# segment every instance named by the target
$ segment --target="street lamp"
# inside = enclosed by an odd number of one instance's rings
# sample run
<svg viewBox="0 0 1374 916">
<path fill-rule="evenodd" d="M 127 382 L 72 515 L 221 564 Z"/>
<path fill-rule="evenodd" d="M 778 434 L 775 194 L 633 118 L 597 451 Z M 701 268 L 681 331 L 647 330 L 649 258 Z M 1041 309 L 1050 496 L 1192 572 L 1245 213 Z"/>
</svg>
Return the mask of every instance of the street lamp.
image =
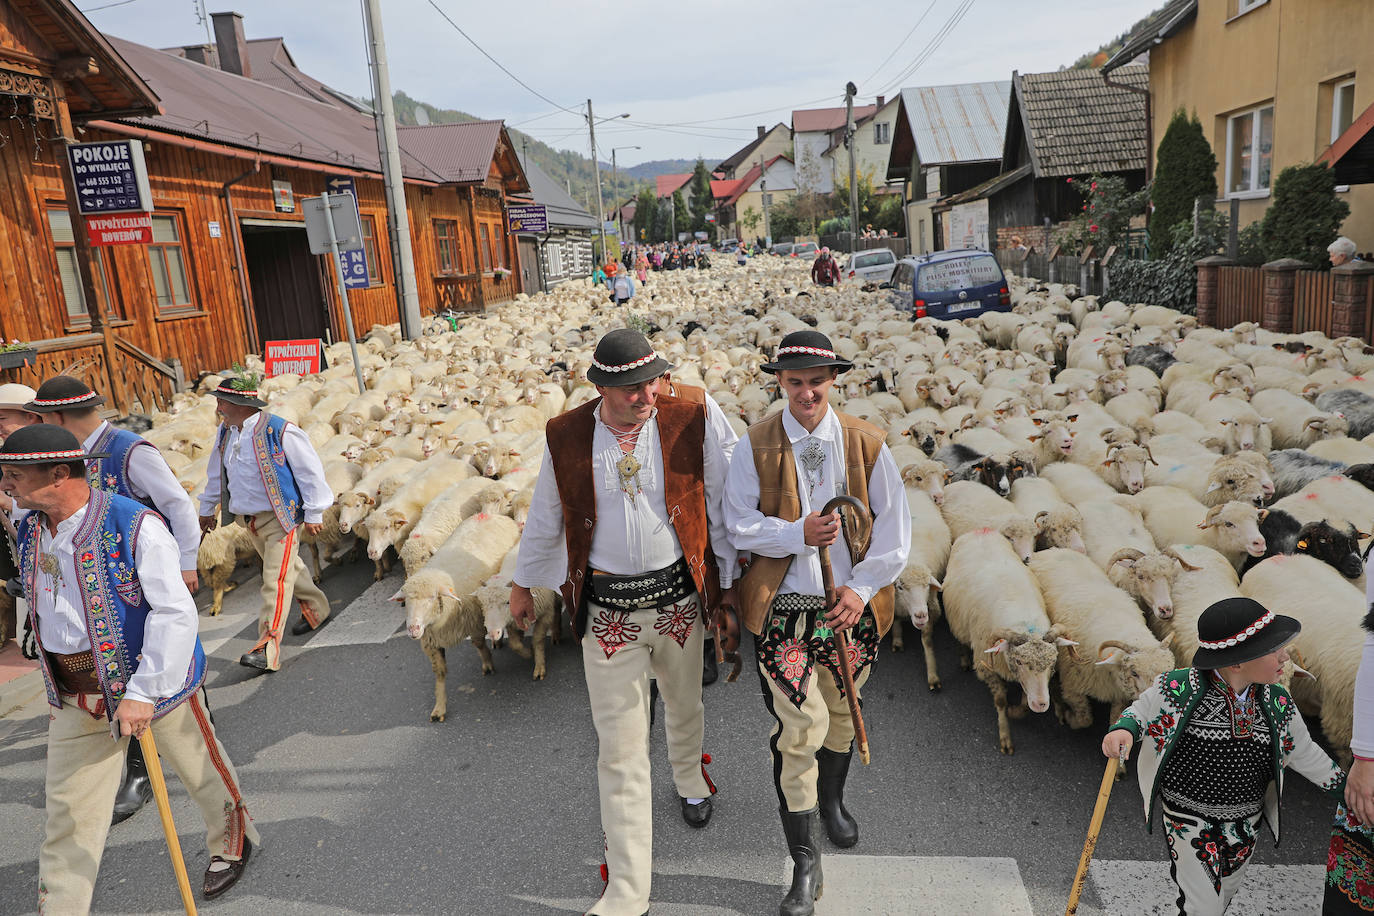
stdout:
<svg viewBox="0 0 1374 916">
<path fill-rule="evenodd" d="M 596 124 L 620 118 L 629 118 L 631 114 L 627 113 L 608 118 L 594 119 L 592 103 L 588 98 L 587 103 L 586 121 L 588 125 L 591 151 L 591 163 L 593 170 L 597 195 L 598 215 L 598 222 L 601 239 L 601 257 L 606 257 L 606 246 L 604 209 L 594 129 Z"/>
<path fill-rule="evenodd" d="M 625 146 L 612 148 L 613 179 L 612 182 L 613 187 L 612 194 L 615 201 L 619 201 L 618 176 L 616 154 L 618 150 L 640 150 L 642 146 Z M 621 204 L 616 203 L 617 211 L 616 210 L 617 222 L 623 245 L 624 241 L 624 229 Z"/>
</svg>

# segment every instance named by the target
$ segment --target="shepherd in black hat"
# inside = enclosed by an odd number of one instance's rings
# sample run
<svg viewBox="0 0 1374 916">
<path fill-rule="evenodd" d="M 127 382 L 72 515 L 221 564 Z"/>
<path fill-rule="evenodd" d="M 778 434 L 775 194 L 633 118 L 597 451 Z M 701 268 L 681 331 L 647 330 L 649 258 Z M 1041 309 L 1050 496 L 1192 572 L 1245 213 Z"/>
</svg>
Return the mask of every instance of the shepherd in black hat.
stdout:
<svg viewBox="0 0 1374 916">
<path fill-rule="evenodd" d="M 301 620 L 291 628 L 294 636 L 319 629 L 332 617 L 329 600 L 307 572 L 298 552 L 300 530 L 314 536 L 321 532 L 324 511 L 334 503 L 334 495 L 325 478 L 322 463 L 307 435 L 297 425 L 263 410 L 267 403 L 258 394 L 259 377 L 239 370 L 211 392 L 217 400 L 216 412 L 222 420 L 208 458 L 207 482 L 200 498 L 200 530 L 209 532 L 219 523 L 244 525 L 263 564 L 264 601 L 260 610 L 258 642 L 240 658 L 240 665 L 266 671 L 280 670 L 281 641 L 293 596 L 301 606 Z"/>
<path fill-rule="evenodd" d="M 184 584 L 193 595 L 198 588 L 197 563 L 200 536 L 196 511 L 185 489 L 155 446 L 136 433 L 111 425 L 97 410 L 106 400 L 79 378 L 63 374 L 46 380 L 25 407 L 40 416 L 44 422 L 70 431 L 89 451 L 106 454 L 87 461 L 87 480 L 93 487 L 133 499 L 158 513 L 171 529 L 179 547 L 179 567 Z M 130 742 L 125 778 L 115 802 L 114 823 L 119 823 L 136 813 L 153 795 L 139 743 Z"/>
<path fill-rule="evenodd" d="M 807 329 L 785 335 L 764 371 L 776 375 L 788 406 L 752 426 L 734 450 L 727 482 L 725 514 L 736 548 L 753 554 L 740 588 L 741 625 L 754 634 L 764 702 L 776 722 L 769 745 L 785 838 L 794 864 L 791 886 L 780 906 L 784 916 L 810 915 L 822 888 L 820 826 L 837 847 L 852 847 L 859 841 L 858 825 L 843 801 L 855 733 L 842 685 L 835 630 L 848 630 L 856 694 L 869 677 L 879 641 L 894 622 L 894 583 L 905 566 L 911 541 L 910 515 L 899 470 L 885 442 L 887 432 L 861 419 L 831 409 L 827 398 L 840 373 L 852 367 L 823 333 Z M 870 543 L 861 546 L 841 538 L 838 515 L 819 513 L 838 494 L 856 498 L 868 509 L 873 523 Z M 827 608 L 819 551 L 828 547 L 838 603 Z M 911 617 L 917 628 L 926 625 L 925 616 Z"/>
<path fill-rule="evenodd" d="M 245 807 L 237 778 L 201 697 L 207 662 L 198 637 L 198 610 L 180 575 L 178 543 L 156 512 L 120 494 L 88 486 L 87 463 L 108 456 L 85 449 L 70 431 L 45 423 L 17 430 L 0 446 L 0 489 L 30 512 L 19 525 L 19 568 L 51 714 L 48 727 L 45 836 L 39 855 L 39 911 L 53 913 L 88 913 L 129 739 L 152 727 L 159 747 L 206 818 L 206 841 L 211 860 L 202 885 L 206 898 L 221 895 L 238 880 L 259 837 Z"/>
<path fill-rule="evenodd" d="M 1200 615 L 1194 666 L 1165 673 L 1127 709 L 1102 741 L 1103 754 L 1124 760 L 1138 741 L 1142 749 L 1136 769 L 1145 806 L 1147 829 L 1153 830 L 1155 798 L 1160 799 L 1180 914 L 1222 914 L 1238 889 L 1253 854 L 1261 818 L 1267 821 L 1277 843 L 1284 770 L 1290 766 L 1339 801 L 1343 798 L 1345 774 L 1310 737 L 1290 692 L 1280 685 L 1289 657 L 1286 647 L 1302 629 L 1298 620 L 1272 612 L 1250 597 L 1234 597 L 1215 602 Z"/>
<path fill-rule="evenodd" d="M 648 744 L 650 677 L 655 676 L 664 702 L 667 743 L 683 819 L 690 827 L 704 827 L 711 818 L 713 787 L 703 765 L 702 649 L 704 632 L 721 605 L 732 604 L 736 556 L 718 512 L 707 512 L 721 501 L 727 464 L 721 443 L 702 402 L 664 395 L 664 376 L 672 367 L 637 330 L 623 329 L 608 332 L 596 346 L 587 375 L 601 396 L 547 422 L 546 451 L 522 540 L 509 604 L 517 626 L 528 627 L 534 620 L 534 588 L 561 589 L 581 646 L 591 709 L 599 741 L 598 778 L 601 823 L 605 839 L 604 891 L 587 912 L 601 916 L 638 916 L 648 909 L 651 889 L 652 794 Z"/>
</svg>

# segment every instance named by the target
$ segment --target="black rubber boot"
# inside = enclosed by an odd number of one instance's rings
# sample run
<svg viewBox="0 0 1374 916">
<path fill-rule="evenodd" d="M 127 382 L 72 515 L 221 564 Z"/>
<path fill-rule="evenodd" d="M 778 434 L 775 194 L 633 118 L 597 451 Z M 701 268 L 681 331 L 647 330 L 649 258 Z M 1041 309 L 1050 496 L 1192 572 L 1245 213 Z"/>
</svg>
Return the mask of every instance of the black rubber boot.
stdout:
<svg viewBox="0 0 1374 916">
<path fill-rule="evenodd" d="M 780 905 L 779 916 L 811 916 L 814 912 L 814 902 L 822 895 L 823 883 L 819 844 L 820 822 L 819 809 L 815 808 L 802 812 L 788 812 L 785 807 L 781 809 L 781 817 L 790 855 L 794 862 L 791 887 Z"/>
<path fill-rule="evenodd" d="M 715 682 L 718 678 L 718 666 L 716 656 L 716 644 L 714 638 L 703 640 L 703 664 L 702 685 L 706 686 Z"/>
<path fill-rule="evenodd" d="M 842 849 L 854 846 L 858 840 L 858 825 L 844 805 L 843 791 L 853 752 L 839 753 L 821 747 L 816 754 L 819 770 L 817 783 L 820 814 L 831 842 Z"/>
<path fill-rule="evenodd" d="M 126 765 L 124 779 L 116 796 L 112 819 L 112 825 L 121 823 L 136 814 L 152 797 L 152 790 L 140 744 L 137 740 L 131 740 L 126 758 Z"/>
</svg>

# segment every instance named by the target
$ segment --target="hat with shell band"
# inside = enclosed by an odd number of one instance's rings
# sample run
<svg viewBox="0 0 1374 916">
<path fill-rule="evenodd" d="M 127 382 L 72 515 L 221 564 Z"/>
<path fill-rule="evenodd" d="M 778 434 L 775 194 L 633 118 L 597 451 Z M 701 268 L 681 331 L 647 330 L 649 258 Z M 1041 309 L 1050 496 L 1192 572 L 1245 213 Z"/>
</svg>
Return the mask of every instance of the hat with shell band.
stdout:
<svg viewBox="0 0 1374 916">
<path fill-rule="evenodd" d="M 595 385 L 606 387 L 623 387 L 637 385 L 657 378 L 675 367 L 656 353 L 647 338 L 640 332 L 625 327 L 608 332 L 599 340 L 592 357 L 592 364 L 587 370 L 587 378 Z"/>
<path fill-rule="evenodd" d="M 853 367 L 853 363 L 838 355 L 827 336 L 813 329 L 788 333 L 780 342 L 773 361 L 760 367 L 763 371 L 773 374 L 783 370 L 796 370 L 823 367 L 836 367 L 841 373 Z"/>
<path fill-rule="evenodd" d="M 1216 602 L 1203 611 L 1198 620 L 1198 649 L 1193 658 L 1193 668 L 1214 669 L 1247 662 L 1272 653 L 1293 640 L 1301 630 L 1301 623 L 1294 618 L 1273 613 L 1258 602 L 1248 597 L 1232 597 Z"/>
<path fill-rule="evenodd" d="M 109 457 L 106 453 L 88 453 L 73 434 L 65 428 L 48 424 L 36 424 L 19 429 L 7 437 L 0 449 L 0 465 L 33 465 L 62 463 Z"/>
<path fill-rule="evenodd" d="M 259 377 L 247 372 L 239 372 L 225 377 L 215 389 L 210 392 L 215 397 L 240 406 L 262 408 L 267 406 L 266 402 L 260 398 L 258 393 Z"/>
<path fill-rule="evenodd" d="M 36 413 L 49 413 L 93 407 L 104 404 L 106 400 L 103 396 L 96 393 L 80 379 L 69 375 L 60 375 L 44 381 L 37 390 L 33 398 L 21 409 Z"/>
</svg>

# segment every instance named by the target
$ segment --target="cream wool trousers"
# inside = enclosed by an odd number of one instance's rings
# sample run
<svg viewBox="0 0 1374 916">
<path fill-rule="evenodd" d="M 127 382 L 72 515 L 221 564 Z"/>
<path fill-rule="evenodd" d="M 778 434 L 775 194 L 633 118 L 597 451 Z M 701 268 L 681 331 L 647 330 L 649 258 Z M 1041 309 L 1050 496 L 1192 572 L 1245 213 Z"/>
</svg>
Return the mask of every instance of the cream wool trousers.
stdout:
<svg viewBox="0 0 1374 916">
<path fill-rule="evenodd" d="M 652 794 L 649 749 L 649 678 L 654 676 L 664 702 L 667 743 L 677 793 L 684 798 L 703 798 L 711 796 L 702 768 L 704 716 L 701 687 L 703 630 L 700 597 L 693 595 L 670 606 L 650 610 L 620 611 L 588 603 L 586 632 L 581 641 L 585 676 L 599 745 L 598 780 L 608 879 L 602 898 L 587 912 L 596 916 L 638 916 L 648 910 L 652 867 Z"/>
<path fill-rule="evenodd" d="M 100 696 L 62 694 L 63 707 L 51 710 L 47 753 L 45 837 L 39 855 L 39 912 L 56 916 L 78 916 L 88 913 L 130 737 L 113 740 Z M 232 861 L 241 858 L 244 838 L 259 846 L 259 837 L 242 799 L 237 776 L 198 692 L 151 725 L 158 749 L 201 810 L 206 826 L 206 845 L 210 853 Z M 149 863 L 150 870 L 166 864 Z"/>
<path fill-rule="evenodd" d="M 265 648 L 269 669 L 274 671 L 280 668 L 280 644 L 293 595 L 300 602 L 303 616 L 316 628 L 331 614 L 328 599 L 315 583 L 299 556 L 298 541 L 302 526 L 285 533 L 274 512 L 269 510 L 240 518 L 248 529 L 255 548 L 263 563 L 261 592 L 263 603 L 260 612 L 258 641 L 254 648 Z"/>
</svg>

